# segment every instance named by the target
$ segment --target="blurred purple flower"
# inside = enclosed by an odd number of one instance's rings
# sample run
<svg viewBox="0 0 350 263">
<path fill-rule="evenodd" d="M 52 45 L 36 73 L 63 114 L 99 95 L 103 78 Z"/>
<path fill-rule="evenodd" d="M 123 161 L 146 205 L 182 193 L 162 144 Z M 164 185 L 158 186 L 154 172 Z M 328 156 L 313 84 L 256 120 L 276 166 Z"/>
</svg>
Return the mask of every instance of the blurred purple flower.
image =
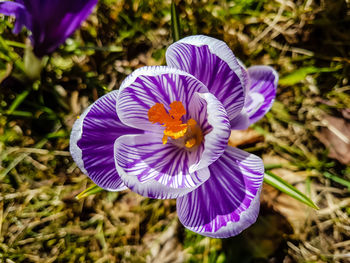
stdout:
<svg viewBox="0 0 350 263">
<path fill-rule="evenodd" d="M 255 66 L 246 70 L 224 42 L 205 36 L 191 36 L 183 39 L 171 45 L 165 54 L 168 66 L 156 67 L 144 67 L 137 70 L 125 79 L 118 91 L 113 91 L 102 97 L 90 106 L 75 123 L 72 130 L 70 142 L 70 151 L 79 168 L 101 187 L 111 191 L 120 191 L 128 188 L 137 193 L 152 198 L 177 198 L 177 209 L 180 220 L 185 227 L 202 235 L 221 238 L 236 235 L 255 222 L 259 211 L 259 200 L 264 171 L 262 160 L 257 156 L 227 145 L 231 130 L 244 128 L 262 118 L 272 105 L 275 95 L 278 76 L 272 68 L 263 66 Z"/>
<path fill-rule="evenodd" d="M 16 21 L 13 31 L 16 34 L 20 32 L 24 25 L 32 33 L 30 37 L 33 47 L 34 53 L 39 57 L 41 57 L 52 52 L 70 36 L 80 25 L 92 11 L 98 0 L 16 0 L 12 2 L 8 1 L 0 2 L 0 13 L 7 15 L 12 15 L 16 17 Z"/>
</svg>

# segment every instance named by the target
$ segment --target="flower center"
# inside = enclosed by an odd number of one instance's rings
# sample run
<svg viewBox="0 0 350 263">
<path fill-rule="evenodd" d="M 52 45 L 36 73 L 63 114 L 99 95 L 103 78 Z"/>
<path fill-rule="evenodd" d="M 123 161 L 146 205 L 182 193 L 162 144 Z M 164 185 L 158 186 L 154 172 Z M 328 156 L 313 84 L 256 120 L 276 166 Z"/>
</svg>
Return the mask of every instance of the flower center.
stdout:
<svg viewBox="0 0 350 263">
<path fill-rule="evenodd" d="M 164 134 L 162 140 L 163 144 L 167 143 L 169 137 L 188 148 L 191 148 L 200 144 L 203 139 L 203 135 L 201 130 L 197 123 L 194 119 L 189 119 L 186 124 L 182 122 L 181 117 L 185 115 L 186 111 L 183 105 L 180 101 L 175 101 L 170 104 L 170 108 L 169 113 L 165 109 L 163 104 L 157 103 L 150 108 L 148 112 L 148 118 L 151 123 L 158 123 L 165 127 Z"/>
</svg>

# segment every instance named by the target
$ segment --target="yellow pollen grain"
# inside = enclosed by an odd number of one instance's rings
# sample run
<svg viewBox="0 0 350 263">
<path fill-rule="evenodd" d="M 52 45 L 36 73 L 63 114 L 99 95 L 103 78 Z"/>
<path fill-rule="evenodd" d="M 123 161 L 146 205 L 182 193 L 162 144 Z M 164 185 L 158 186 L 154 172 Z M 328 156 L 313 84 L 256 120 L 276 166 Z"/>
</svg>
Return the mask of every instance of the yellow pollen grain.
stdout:
<svg viewBox="0 0 350 263">
<path fill-rule="evenodd" d="M 192 148 L 196 143 L 196 139 L 194 138 L 190 138 L 190 139 L 186 141 L 185 146 L 188 148 Z"/>
<path fill-rule="evenodd" d="M 176 127 L 167 127 L 164 131 L 164 135 L 166 135 L 174 139 L 177 139 L 182 137 L 186 134 L 187 130 L 187 126 L 186 124 L 182 124 Z"/>
<path fill-rule="evenodd" d="M 166 135 L 164 135 L 162 139 L 162 143 L 165 144 L 166 144 L 168 140 L 168 136 Z"/>
</svg>

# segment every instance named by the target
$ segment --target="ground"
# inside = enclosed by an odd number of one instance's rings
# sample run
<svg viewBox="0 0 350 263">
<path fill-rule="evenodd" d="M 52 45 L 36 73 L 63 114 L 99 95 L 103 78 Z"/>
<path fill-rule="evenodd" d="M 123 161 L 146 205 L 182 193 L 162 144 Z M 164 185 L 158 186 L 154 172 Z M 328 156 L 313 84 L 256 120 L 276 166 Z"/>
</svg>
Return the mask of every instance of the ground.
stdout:
<svg viewBox="0 0 350 263">
<path fill-rule="evenodd" d="M 93 14 L 71 38 L 48 58 L 44 59 L 45 66 L 38 81 L 24 77 L 28 69 L 23 62 L 26 31 L 16 36 L 11 33 L 13 18 L 0 18 L 0 262 L 349 262 L 350 258 L 350 181 L 350 43 L 350 2 L 343 0 L 291 0 L 203 1 L 188 0 L 176 1 L 179 11 L 182 35 L 205 34 L 224 40 L 238 57 L 248 66 L 261 64 L 273 66 L 280 74 L 277 98 L 270 112 L 250 130 L 236 136 L 247 138 L 239 141 L 238 147 L 263 157 L 266 168 L 297 187 L 314 201 L 320 209 L 314 210 L 265 184 L 263 189 L 261 211 L 257 223 L 236 237 L 221 240 L 203 237 L 184 229 L 177 219 L 175 200 L 152 200 L 127 191 L 119 193 L 100 192 L 79 200 L 74 197 L 93 183 L 76 166 L 69 154 L 69 135 L 74 120 L 90 103 L 109 91 L 118 88 L 123 79 L 135 69 L 147 65 L 163 65 L 165 50 L 172 43 L 171 28 L 170 1 L 112 0 L 100 0 Z"/>
</svg>

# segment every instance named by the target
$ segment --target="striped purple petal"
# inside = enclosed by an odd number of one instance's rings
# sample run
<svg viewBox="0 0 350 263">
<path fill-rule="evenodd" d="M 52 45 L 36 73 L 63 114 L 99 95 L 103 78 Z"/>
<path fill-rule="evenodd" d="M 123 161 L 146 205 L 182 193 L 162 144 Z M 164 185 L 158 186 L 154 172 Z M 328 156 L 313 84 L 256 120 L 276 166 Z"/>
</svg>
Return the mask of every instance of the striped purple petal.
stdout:
<svg viewBox="0 0 350 263">
<path fill-rule="evenodd" d="M 72 129 L 70 141 L 70 151 L 73 158 L 82 172 L 89 176 L 97 185 L 107 190 L 114 191 L 118 191 L 126 189 L 115 168 L 114 159 L 114 141 L 120 136 L 127 134 L 140 134 L 141 131 L 127 126 L 121 123 L 116 112 L 116 102 L 119 91 L 113 91 L 100 98 L 91 105 L 77 120 L 74 124 Z"/>
<path fill-rule="evenodd" d="M 238 130 L 243 130 L 247 129 L 250 125 L 250 122 L 249 117 L 245 111 L 244 108 L 241 113 L 230 122 L 231 128 L 231 129 Z"/>
<path fill-rule="evenodd" d="M 189 167 L 198 160 L 198 153 L 181 148 L 172 143 L 162 144 L 162 134 L 150 133 L 140 135 L 128 135 L 118 138 L 115 143 L 115 162 L 117 170 L 126 186 L 136 193 L 147 197 L 161 199 L 177 198 L 193 190 L 208 179 L 209 173 L 208 167 L 189 174 Z"/>
<path fill-rule="evenodd" d="M 233 147 L 227 146 L 223 155 L 214 163 L 209 167 L 210 173 L 210 178 L 198 188 L 184 196 L 177 199 L 177 209 L 180 221 L 187 228 L 202 235 L 218 238 L 224 238 L 233 236 L 238 234 L 255 222 L 258 216 L 260 200 L 259 200 L 263 179 L 264 170 L 262 160 L 256 156 Z"/>
<path fill-rule="evenodd" d="M 125 79 L 121 85 L 118 99 L 117 108 L 118 116 L 123 123 L 129 126 L 148 131 L 163 133 L 164 127 L 157 125 L 151 123 L 148 118 L 148 110 L 157 103 L 162 103 L 167 110 L 170 109 L 169 105 L 175 101 L 181 101 L 187 111 L 193 96 L 197 92 L 201 93 L 209 91 L 204 85 L 194 77 L 187 73 L 173 68 L 162 66 L 164 67 L 143 67 L 135 71 Z M 188 118 L 188 114 L 183 117 L 186 121 Z"/>
<path fill-rule="evenodd" d="M 25 7 L 22 3 L 10 2 L 11 1 L 7 1 L 3 2 L 0 2 L 0 13 L 8 16 L 12 15 L 16 17 L 15 27 L 14 25 L 13 33 L 17 34 L 21 31 L 23 26 L 28 27 L 26 28 L 31 29 L 32 24 L 31 23 L 31 16 L 28 12 Z"/>
<path fill-rule="evenodd" d="M 180 138 L 176 140 L 169 139 L 165 146 L 162 142 L 163 133 L 148 133 L 143 135 L 127 136 L 120 137 L 116 142 L 115 147 L 115 156 L 116 166 L 121 177 L 125 184 L 131 189 L 139 194 L 153 198 L 176 198 L 192 191 L 208 179 L 209 172 L 207 167 L 221 156 L 226 147 L 230 133 L 230 127 L 228 118 L 225 110 L 222 104 L 210 93 L 196 93 L 193 94 L 191 101 L 186 104 L 188 112 L 185 120 L 191 118 L 195 120 L 203 133 L 204 138 L 200 145 L 190 148 L 186 148 Z"/>
<path fill-rule="evenodd" d="M 166 59 L 169 66 L 183 70 L 193 75 L 207 86 L 210 92 L 214 94 L 221 102 L 224 106 L 230 119 L 230 120 L 239 114 L 244 104 L 244 86 L 245 76 L 239 63 L 228 46 L 224 42 L 210 37 L 200 35 L 187 37 L 169 46 L 166 53 Z"/>
<path fill-rule="evenodd" d="M 270 109 L 274 101 L 276 95 L 276 91 L 278 80 L 278 75 L 276 71 L 272 68 L 268 66 L 253 66 L 248 69 L 249 86 L 244 107 L 241 113 L 233 120 L 231 122 L 232 129 L 245 129 L 262 118 Z M 249 122 L 243 127 L 241 120 L 245 118 L 249 118 Z"/>
<path fill-rule="evenodd" d="M 278 80 L 278 75 L 276 71 L 272 68 L 268 66 L 253 66 L 248 69 L 248 73 L 250 81 L 249 95 L 245 107 L 246 111 L 250 118 L 251 124 L 257 121 L 261 118 L 268 112 L 272 105 L 276 95 L 276 91 Z M 260 108 L 256 105 L 260 105 L 261 99 L 261 95 L 263 98 Z M 258 101 L 258 103 L 255 102 Z"/>
<path fill-rule="evenodd" d="M 204 135 L 203 151 L 198 162 L 190 167 L 190 173 L 207 167 L 218 159 L 224 153 L 230 135 L 231 129 L 228 117 L 224 107 L 218 99 L 212 93 L 204 93 L 200 94 L 198 92 L 189 105 L 190 117 L 196 120 L 200 125 Z"/>
<path fill-rule="evenodd" d="M 249 78 L 247 69 L 244 64 L 240 59 L 236 58 L 238 64 L 239 64 L 242 74 L 242 75 L 241 79 L 243 84 L 245 95 L 245 99 L 247 99 L 246 96 L 247 90 L 248 92 L 249 84 Z"/>
</svg>

